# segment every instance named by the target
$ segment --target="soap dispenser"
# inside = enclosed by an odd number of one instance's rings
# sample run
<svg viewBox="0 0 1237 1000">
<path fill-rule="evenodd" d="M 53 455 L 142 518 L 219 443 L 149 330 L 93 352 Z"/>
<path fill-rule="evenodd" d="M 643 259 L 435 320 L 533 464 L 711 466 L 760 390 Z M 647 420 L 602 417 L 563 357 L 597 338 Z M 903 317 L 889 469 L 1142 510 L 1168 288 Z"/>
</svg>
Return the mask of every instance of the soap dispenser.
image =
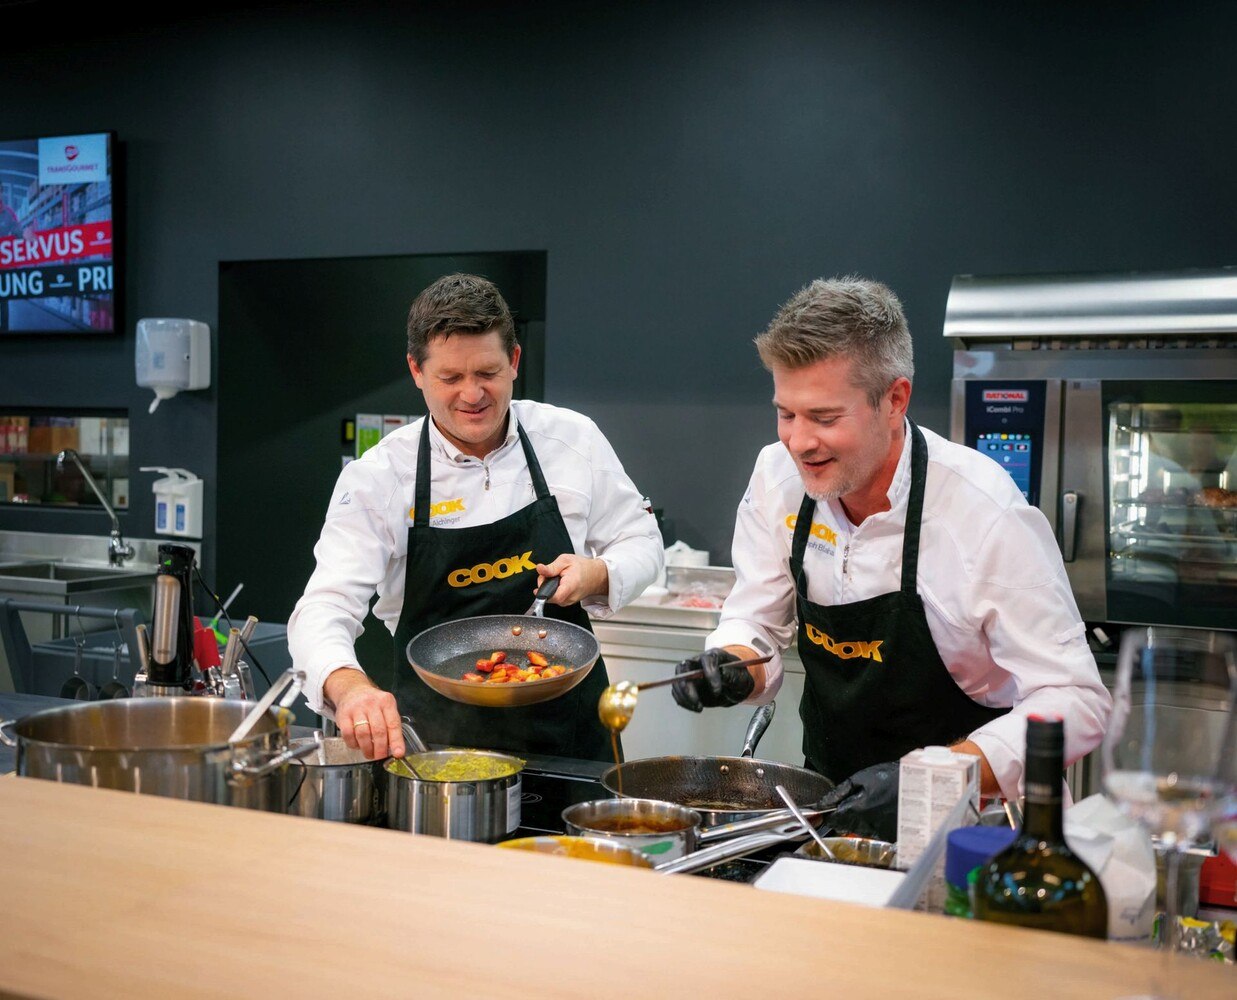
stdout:
<svg viewBox="0 0 1237 1000">
<path fill-rule="evenodd" d="M 155 521 L 155 533 L 180 537 L 202 538 L 202 511 L 203 481 L 194 474 L 179 468 L 155 467 L 141 467 L 141 471 L 163 473 L 164 477 L 156 480 L 151 486 L 156 499 Z"/>
</svg>

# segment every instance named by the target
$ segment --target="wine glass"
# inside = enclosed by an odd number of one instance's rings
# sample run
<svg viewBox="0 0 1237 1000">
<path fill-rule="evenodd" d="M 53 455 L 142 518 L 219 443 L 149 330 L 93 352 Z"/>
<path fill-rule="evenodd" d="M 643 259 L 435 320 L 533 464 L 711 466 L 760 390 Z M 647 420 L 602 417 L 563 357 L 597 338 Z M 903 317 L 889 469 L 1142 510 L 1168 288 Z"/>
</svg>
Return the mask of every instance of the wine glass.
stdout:
<svg viewBox="0 0 1237 1000">
<path fill-rule="evenodd" d="M 1225 733 L 1221 746 L 1217 778 L 1226 788 L 1226 794 L 1213 813 L 1212 830 L 1217 849 L 1223 852 L 1237 866 L 1237 681 L 1232 690 Z M 1237 905 L 1237 889 L 1234 893 L 1234 905 Z"/>
<path fill-rule="evenodd" d="M 1123 634 L 1118 659 L 1113 712 L 1101 749 L 1105 791 L 1128 814 L 1150 831 L 1157 846 L 1166 852 L 1166 932 L 1161 935 L 1161 947 L 1170 954 L 1177 946 L 1178 884 L 1182 851 L 1209 842 L 1213 820 L 1234 788 L 1232 752 L 1224 747 L 1234 739 L 1232 706 L 1237 688 L 1237 644 L 1231 634 L 1206 630 L 1132 627 Z"/>
</svg>

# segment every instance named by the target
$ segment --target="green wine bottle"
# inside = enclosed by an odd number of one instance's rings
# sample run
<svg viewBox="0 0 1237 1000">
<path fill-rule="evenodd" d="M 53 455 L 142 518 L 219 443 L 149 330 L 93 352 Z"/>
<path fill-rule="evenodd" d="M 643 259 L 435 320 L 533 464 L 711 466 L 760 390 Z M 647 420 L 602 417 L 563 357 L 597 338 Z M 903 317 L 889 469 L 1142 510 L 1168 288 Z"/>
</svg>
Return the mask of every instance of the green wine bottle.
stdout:
<svg viewBox="0 0 1237 1000">
<path fill-rule="evenodd" d="M 1108 933 L 1108 908 L 1104 891 L 1095 873 L 1072 851 L 1064 839 L 1062 799 L 1064 740 L 1063 721 L 1029 718 L 1027 728 L 1024 822 L 1015 841 L 982 868 L 973 886 L 972 910 L 977 919 L 1107 939 Z"/>
</svg>

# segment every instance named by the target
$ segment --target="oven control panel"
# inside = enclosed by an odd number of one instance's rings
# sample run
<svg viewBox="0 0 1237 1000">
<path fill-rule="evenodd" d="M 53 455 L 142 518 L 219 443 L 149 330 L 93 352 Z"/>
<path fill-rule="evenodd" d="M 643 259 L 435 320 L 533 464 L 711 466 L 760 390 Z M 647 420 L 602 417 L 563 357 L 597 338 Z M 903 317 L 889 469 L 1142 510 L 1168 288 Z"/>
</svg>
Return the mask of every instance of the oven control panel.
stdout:
<svg viewBox="0 0 1237 1000">
<path fill-rule="evenodd" d="M 965 383 L 965 442 L 1006 469 L 1029 503 L 1038 507 L 1044 447 L 1045 398 L 1046 382 L 1040 381 L 974 380 Z"/>
</svg>

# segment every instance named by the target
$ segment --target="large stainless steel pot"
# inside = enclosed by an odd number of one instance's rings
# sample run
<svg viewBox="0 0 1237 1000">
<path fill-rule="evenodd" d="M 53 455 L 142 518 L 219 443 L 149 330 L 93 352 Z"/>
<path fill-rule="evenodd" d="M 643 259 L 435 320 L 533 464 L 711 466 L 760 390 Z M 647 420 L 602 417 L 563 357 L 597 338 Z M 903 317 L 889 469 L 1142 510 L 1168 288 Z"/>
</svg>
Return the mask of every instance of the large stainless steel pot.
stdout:
<svg viewBox="0 0 1237 1000">
<path fill-rule="evenodd" d="M 405 831 L 468 841 L 496 843 L 519 827 L 521 815 L 522 780 L 520 775 L 524 762 L 517 757 L 489 751 L 471 750 L 443 750 L 409 755 L 405 761 L 424 775 L 434 774 L 443 764 L 466 757 L 486 760 L 511 766 L 511 772 L 502 777 L 477 780 L 428 780 L 406 776 L 397 760 L 387 761 L 386 773 L 388 826 Z"/>
<path fill-rule="evenodd" d="M 253 708 L 253 704 L 212 698 L 152 698 L 93 702 L 42 711 L 4 725 L 15 733 L 17 752 L 16 772 L 21 776 L 284 813 L 294 786 L 289 771 L 288 724 L 293 715 L 285 709 L 272 709 L 260 718 L 248 736 L 231 744 L 228 739 Z"/>
<path fill-rule="evenodd" d="M 291 813 L 308 817 L 358 824 L 377 825 L 385 822 L 385 776 L 382 769 L 386 759 L 369 760 L 360 749 L 349 748 L 341 737 L 330 737 L 320 740 L 310 737 L 291 741 L 291 749 L 306 748 L 309 752 L 295 763 L 292 774 L 294 783 L 299 780 L 299 787 L 295 787 L 289 809 Z"/>
</svg>

